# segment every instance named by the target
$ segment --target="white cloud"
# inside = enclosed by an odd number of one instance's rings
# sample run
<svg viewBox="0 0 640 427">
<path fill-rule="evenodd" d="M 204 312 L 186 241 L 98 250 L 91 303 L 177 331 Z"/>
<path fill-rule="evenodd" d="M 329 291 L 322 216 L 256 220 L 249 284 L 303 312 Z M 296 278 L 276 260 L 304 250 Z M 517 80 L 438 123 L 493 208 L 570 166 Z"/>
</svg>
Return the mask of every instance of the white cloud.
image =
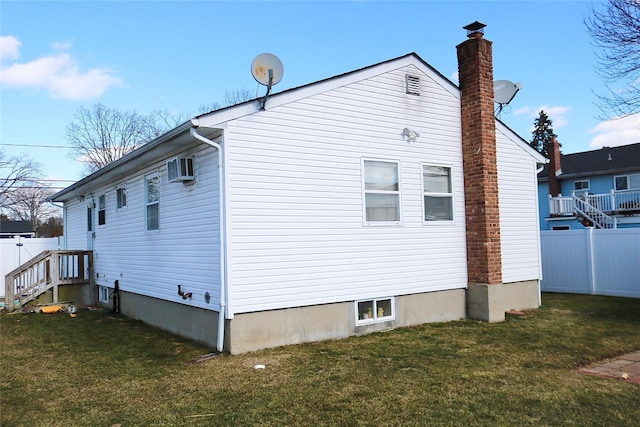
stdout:
<svg viewBox="0 0 640 427">
<path fill-rule="evenodd" d="M 50 44 L 50 46 L 55 50 L 67 50 L 71 49 L 72 45 L 71 42 L 61 42 L 55 41 Z"/>
<path fill-rule="evenodd" d="M 69 100 L 80 100 L 98 97 L 109 88 L 122 85 L 122 80 L 114 74 L 113 70 L 104 67 L 91 69 L 87 71 L 81 71 L 78 63 L 69 53 L 59 52 L 51 55 L 42 57 L 25 63 L 14 62 L 6 66 L 3 63 L 0 83 L 7 88 L 45 89 L 51 97 Z M 13 56 L 6 55 L 13 60 L 18 57 L 18 50 L 20 46 L 19 40 L 12 36 L 7 36 L 9 48 L 8 52 Z M 57 50 L 65 50 L 71 47 L 70 43 L 63 43 L 53 42 L 52 47 Z M 5 37 L 3 37 L 3 59 L 5 55 L 4 51 Z"/>
<path fill-rule="evenodd" d="M 535 108 L 527 107 L 522 107 L 514 111 L 514 114 L 519 115 L 527 115 L 535 120 L 539 115 L 540 111 L 544 111 L 551 120 L 552 122 L 554 131 L 565 126 L 569 123 L 568 116 L 573 107 L 567 106 L 556 106 L 542 105 Z"/>
<path fill-rule="evenodd" d="M 596 134 L 591 141 L 590 146 L 592 148 L 611 147 L 631 144 L 636 143 L 640 143 L 640 113 L 636 113 L 622 118 L 605 121 L 600 123 L 593 128 L 589 129 L 589 133 Z"/>
<path fill-rule="evenodd" d="M 19 56 L 19 50 L 22 43 L 14 36 L 0 36 L 0 60 L 16 60 Z"/>
</svg>

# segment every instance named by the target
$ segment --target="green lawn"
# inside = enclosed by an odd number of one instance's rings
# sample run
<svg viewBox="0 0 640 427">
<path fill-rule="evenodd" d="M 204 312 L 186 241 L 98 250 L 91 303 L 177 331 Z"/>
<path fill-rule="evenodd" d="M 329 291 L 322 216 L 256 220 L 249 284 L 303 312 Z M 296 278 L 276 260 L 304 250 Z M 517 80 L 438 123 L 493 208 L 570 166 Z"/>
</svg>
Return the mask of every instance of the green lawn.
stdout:
<svg viewBox="0 0 640 427">
<path fill-rule="evenodd" d="M 578 374 L 577 369 L 603 359 L 640 349 L 640 299 L 544 294 L 542 308 L 530 311 L 523 316 L 508 316 L 506 322 L 491 324 L 471 320 L 425 325 L 333 341 L 283 347 L 237 356 L 221 355 L 201 363 L 192 363 L 197 357 L 212 351 L 135 321 L 111 315 L 108 311 L 80 311 L 74 319 L 66 314 L 1 314 L 0 319 L 1 334 L 0 421 L 1 426 L 98 426 L 285 425 L 406 426 L 410 425 L 493 426 L 559 425 L 638 426 L 640 418 L 640 386 L 621 381 Z M 253 369 L 256 364 L 264 364 L 266 369 Z"/>
</svg>

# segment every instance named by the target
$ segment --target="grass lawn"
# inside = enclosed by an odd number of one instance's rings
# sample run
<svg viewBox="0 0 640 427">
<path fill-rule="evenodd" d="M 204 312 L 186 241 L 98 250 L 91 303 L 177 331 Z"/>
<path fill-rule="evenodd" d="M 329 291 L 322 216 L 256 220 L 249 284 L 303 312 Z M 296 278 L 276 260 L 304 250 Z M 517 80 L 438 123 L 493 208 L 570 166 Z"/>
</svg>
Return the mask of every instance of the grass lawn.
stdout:
<svg viewBox="0 0 640 427">
<path fill-rule="evenodd" d="M 210 350 L 137 322 L 113 315 L 107 311 L 79 311 L 75 319 L 65 314 L 1 314 L 0 426 L 98 426 L 285 425 L 406 426 L 415 425 L 488 426 L 565 425 L 588 426 L 638 426 L 640 418 L 640 385 L 579 374 L 576 369 L 604 359 L 640 349 L 640 299 L 553 294 L 544 294 L 542 307 L 494 324 L 471 321 L 429 324 L 340 340 L 275 348 L 237 356 L 221 355 L 200 363 L 189 363 Z M 265 369 L 253 369 L 256 364 L 265 364 Z"/>
</svg>

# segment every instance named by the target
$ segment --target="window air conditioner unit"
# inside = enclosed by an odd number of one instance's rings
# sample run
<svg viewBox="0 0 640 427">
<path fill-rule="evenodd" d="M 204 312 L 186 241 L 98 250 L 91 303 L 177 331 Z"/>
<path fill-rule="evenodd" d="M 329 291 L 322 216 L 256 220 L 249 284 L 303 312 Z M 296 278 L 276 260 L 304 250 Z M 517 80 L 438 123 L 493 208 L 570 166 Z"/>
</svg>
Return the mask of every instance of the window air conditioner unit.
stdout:
<svg viewBox="0 0 640 427">
<path fill-rule="evenodd" d="M 191 181 L 195 179 L 194 170 L 194 159 L 189 157 L 177 157 L 172 159 L 167 162 L 168 176 L 169 182 L 178 182 Z"/>
</svg>

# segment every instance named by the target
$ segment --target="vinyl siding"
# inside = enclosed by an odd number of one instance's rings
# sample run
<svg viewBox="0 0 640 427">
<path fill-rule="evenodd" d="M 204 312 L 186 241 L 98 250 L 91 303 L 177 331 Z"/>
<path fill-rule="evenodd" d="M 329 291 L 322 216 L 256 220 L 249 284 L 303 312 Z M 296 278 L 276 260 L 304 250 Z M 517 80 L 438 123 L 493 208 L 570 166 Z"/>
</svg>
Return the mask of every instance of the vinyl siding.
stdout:
<svg viewBox="0 0 640 427">
<path fill-rule="evenodd" d="M 65 204 L 66 209 L 65 214 L 64 234 L 65 248 L 71 250 L 87 250 L 87 201 L 80 201 L 75 199 Z"/>
<path fill-rule="evenodd" d="M 199 151 L 191 151 L 180 155 L 195 155 L 196 180 L 188 184 L 167 182 L 166 158 L 129 177 L 115 181 L 109 186 L 94 189 L 95 201 L 100 194 L 106 194 L 106 226 L 95 226 L 94 253 L 94 268 L 97 285 L 113 287 L 114 281 L 118 279 L 121 290 L 208 309 L 219 309 L 219 242 L 218 224 L 219 218 L 217 176 L 217 153 L 214 149 L 203 146 Z M 146 215 L 145 176 L 158 171 L 160 178 L 160 203 L 159 207 L 160 229 L 156 231 L 146 231 Z M 123 209 L 116 209 L 116 187 L 126 183 L 127 193 L 127 206 Z M 70 223 L 76 224 L 81 212 L 86 217 L 86 203 L 81 205 L 70 205 L 68 211 Z M 177 294 L 177 284 L 182 284 L 184 292 L 193 292 L 193 298 L 184 300 Z M 69 243 L 75 245 L 82 241 L 75 227 L 70 233 Z M 204 299 L 205 292 L 209 292 L 212 300 L 207 304 Z M 82 224 L 87 223 L 83 216 Z"/>
<path fill-rule="evenodd" d="M 226 140 L 228 204 L 230 309 L 235 313 L 461 288 L 466 287 L 466 261 L 459 100 L 441 87 L 431 76 L 413 66 L 383 74 L 252 115 L 228 124 Z M 362 159 L 399 161 L 402 213 L 402 225 L 368 226 L 363 223 Z M 455 222 L 422 224 L 421 162 L 447 165 L 453 168 L 455 204 Z M 404 84 L 406 72 L 422 76 L 422 96 L 405 95 Z M 415 142 L 408 142 L 401 135 L 404 127 L 420 131 L 421 135 Z"/>
<path fill-rule="evenodd" d="M 539 279 L 541 269 L 540 258 L 539 225 L 537 191 L 536 162 L 533 157 L 511 140 L 498 128 L 497 135 L 497 157 L 498 163 L 501 234 L 502 268 L 503 282 L 506 283 Z"/>
</svg>

